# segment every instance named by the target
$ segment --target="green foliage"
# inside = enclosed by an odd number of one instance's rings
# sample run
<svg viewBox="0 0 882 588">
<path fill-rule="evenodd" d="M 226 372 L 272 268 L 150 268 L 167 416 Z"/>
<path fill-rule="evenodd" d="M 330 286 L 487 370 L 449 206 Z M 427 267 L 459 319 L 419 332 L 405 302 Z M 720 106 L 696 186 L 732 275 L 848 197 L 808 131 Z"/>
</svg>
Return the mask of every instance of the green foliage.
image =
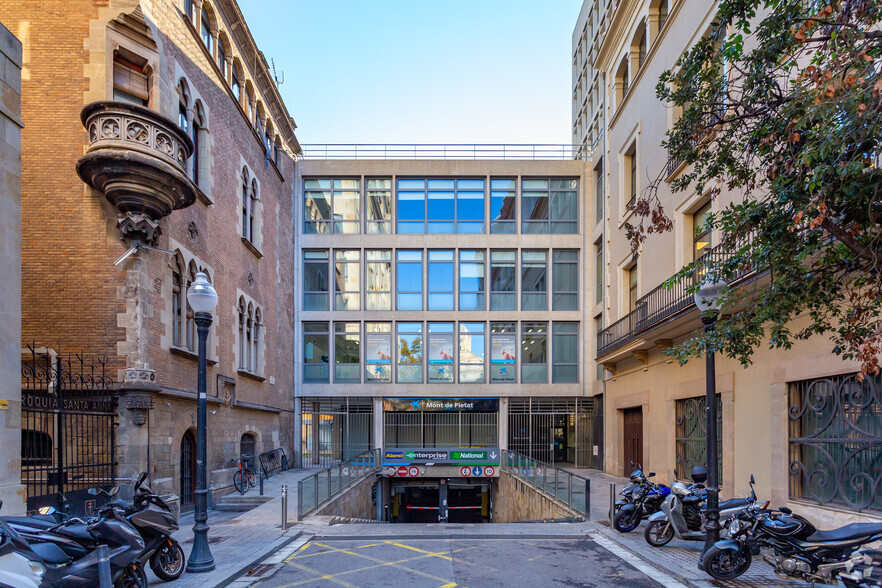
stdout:
<svg viewBox="0 0 882 588">
<path fill-rule="evenodd" d="M 879 373 L 882 299 L 880 224 L 882 212 L 880 152 L 882 133 L 882 29 L 882 0 L 845 0 L 830 3 L 801 0 L 721 0 L 711 34 L 696 44 L 659 80 L 656 89 L 659 99 L 682 110 L 682 115 L 663 143 L 671 158 L 688 164 L 671 185 L 673 191 L 705 190 L 715 197 L 725 189 L 738 195 L 737 202 L 712 215 L 709 223 L 724 236 L 720 247 L 727 252 L 685 267 L 674 280 L 687 280 L 699 270 L 732 283 L 749 268 L 762 275 L 756 281 L 727 288 L 724 315 L 712 333 L 697 335 L 673 350 L 681 362 L 702 353 L 707 345 L 748 365 L 754 352 L 768 336 L 772 347 L 789 348 L 794 341 L 823 333 L 832 339 L 834 353 L 861 362 L 864 373 Z M 659 195 L 660 175 L 634 206 L 639 222 L 627 229 L 636 253 L 649 234 L 672 228 Z M 807 326 L 792 327 L 795 319 L 807 316 Z"/>
</svg>

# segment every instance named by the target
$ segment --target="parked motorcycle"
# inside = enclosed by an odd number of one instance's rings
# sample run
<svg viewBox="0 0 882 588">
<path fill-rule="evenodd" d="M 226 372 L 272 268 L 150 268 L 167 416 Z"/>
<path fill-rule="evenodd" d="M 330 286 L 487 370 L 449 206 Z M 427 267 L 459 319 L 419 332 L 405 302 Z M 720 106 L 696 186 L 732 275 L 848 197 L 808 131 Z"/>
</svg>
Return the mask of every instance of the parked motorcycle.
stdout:
<svg viewBox="0 0 882 588">
<path fill-rule="evenodd" d="M 4 522 L 0 519 L 0 586 L 11 586 L 15 588 L 39 588 L 46 569 L 34 553 L 32 560 L 21 553 L 29 550 L 27 543 L 13 530 Z"/>
<path fill-rule="evenodd" d="M 617 502 L 618 508 L 613 518 L 613 528 L 622 533 L 629 532 L 637 527 L 643 519 L 658 511 L 661 504 L 671 490 L 663 484 L 656 484 L 649 482 L 648 479 L 656 475 L 652 471 L 645 477 L 638 464 L 638 469 L 631 474 L 628 494 L 625 494 L 623 499 Z"/>
<path fill-rule="evenodd" d="M 753 556 L 760 555 L 779 575 L 814 583 L 837 584 L 839 578 L 855 587 L 882 586 L 873 566 L 873 561 L 880 561 L 869 552 L 857 553 L 861 546 L 882 539 L 882 523 L 854 523 L 832 530 L 818 530 L 805 518 L 795 514 L 787 506 L 767 511 L 753 502 L 729 519 L 728 528 L 730 539 L 719 541 L 699 558 L 699 567 L 715 579 L 726 580 L 737 578 L 749 568 Z"/>
<path fill-rule="evenodd" d="M 651 516 L 644 533 L 645 541 L 655 547 L 664 546 L 675 537 L 682 540 L 703 541 L 707 538 L 704 529 L 707 495 L 704 488 L 690 487 L 680 482 L 672 484 L 671 494 L 660 507 L 660 512 Z M 719 504 L 721 520 L 725 521 L 730 516 L 736 513 L 756 500 L 751 477 L 751 497 L 730 499 Z M 693 480 L 702 483 L 706 480 L 706 469 L 693 468 Z"/>
<path fill-rule="evenodd" d="M 148 473 L 143 472 L 135 483 L 132 504 L 123 510 L 124 516 L 139 532 L 144 540 L 145 546 L 138 559 L 143 566 L 149 565 L 158 578 L 166 582 L 178 579 L 183 573 L 186 561 L 183 547 L 170 535 L 179 528 L 177 521 L 169 506 L 144 483 Z"/>
<path fill-rule="evenodd" d="M 145 543 L 137 529 L 122 515 L 118 506 L 107 504 L 100 508 L 97 516 L 88 520 L 72 517 L 60 523 L 52 524 L 44 516 L 34 517 L 3 517 L 1 523 L 5 533 L 10 532 L 23 541 L 15 551 L 30 561 L 40 563 L 46 570 L 42 578 L 42 586 L 85 586 L 92 587 L 98 585 L 98 545 L 107 545 L 113 585 L 123 588 L 147 588 L 146 573 L 138 558 L 145 548 Z M 103 495 L 110 498 L 116 495 L 119 487 L 115 487 L 109 491 L 95 489 L 89 491 L 94 495 Z"/>
<path fill-rule="evenodd" d="M 633 502 L 633 492 L 635 488 L 647 482 L 647 478 L 643 474 L 641 466 L 637 464 L 636 469 L 630 474 L 629 483 L 618 493 L 622 498 L 618 499 L 614 505 L 614 514 L 618 512 L 624 504 L 629 504 Z M 636 466 L 632 460 L 631 467 Z"/>
</svg>

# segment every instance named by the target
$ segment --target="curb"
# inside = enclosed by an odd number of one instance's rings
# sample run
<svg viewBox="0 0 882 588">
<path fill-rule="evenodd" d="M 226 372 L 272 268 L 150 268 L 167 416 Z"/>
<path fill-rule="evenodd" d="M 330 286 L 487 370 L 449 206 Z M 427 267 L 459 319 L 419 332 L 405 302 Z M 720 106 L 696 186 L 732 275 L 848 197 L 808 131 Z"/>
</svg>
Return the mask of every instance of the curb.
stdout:
<svg viewBox="0 0 882 588">
<path fill-rule="evenodd" d="M 254 568 L 274 553 L 282 549 L 297 539 L 302 535 L 302 531 L 298 530 L 295 534 L 288 536 L 283 543 L 270 547 L 255 559 L 230 575 L 224 580 L 215 585 L 215 588 L 223 588 L 235 582 L 241 577 L 245 575 L 248 571 Z"/>
<path fill-rule="evenodd" d="M 604 532 L 604 529 L 589 530 L 589 537 L 593 534 L 601 535 L 610 541 L 612 541 L 621 548 L 630 553 L 652 567 L 674 578 L 678 581 L 692 588 L 706 588 L 706 585 L 703 586 L 695 583 L 692 579 L 688 578 L 678 571 L 670 569 L 647 557 L 646 555 L 636 551 L 617 539 L 611 532 Z"/>
</svg>

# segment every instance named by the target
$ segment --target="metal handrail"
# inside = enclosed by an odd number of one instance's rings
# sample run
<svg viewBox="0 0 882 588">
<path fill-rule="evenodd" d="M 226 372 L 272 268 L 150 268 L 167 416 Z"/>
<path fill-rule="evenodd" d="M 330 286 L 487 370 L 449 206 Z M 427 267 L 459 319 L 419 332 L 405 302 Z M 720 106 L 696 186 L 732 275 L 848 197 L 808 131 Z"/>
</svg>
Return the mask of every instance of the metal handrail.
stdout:
<svg viewBox="0 0 882 588">
<path fill-rule="evenodd" d="M 475 144 L 415 144 L 411 143 L 393 144 L 305 144 L 301 145 L 303 159 L 358 159 L 391 160 L 409 159 L 474 160 L 588 160 L 592 157 L 592 149 L 580 144 L 507 144 L 497 143 Z"/>
<path fill-rule="evenodd" d="M 525 482 L 551 498 L 564 504 L 587 519 L 590 518 L 590 479 L 578 475 L 518 453 L 502 450 L 502 470 Z"/>
<path fill-rule="evenodd" d="M 314 512 L 331 501 L 343 492 L 365 478 L 380 470 L 380 449 L 372 449 L 364 452 L 354 457 L 344 460 L 340 463 L 318 471 L 308 477 L 298 481 L 298 518 L 302 520 L 306 516 Z M 306 493 L 312 491 L 311 499 L 307 499 Z"/>
</svg>

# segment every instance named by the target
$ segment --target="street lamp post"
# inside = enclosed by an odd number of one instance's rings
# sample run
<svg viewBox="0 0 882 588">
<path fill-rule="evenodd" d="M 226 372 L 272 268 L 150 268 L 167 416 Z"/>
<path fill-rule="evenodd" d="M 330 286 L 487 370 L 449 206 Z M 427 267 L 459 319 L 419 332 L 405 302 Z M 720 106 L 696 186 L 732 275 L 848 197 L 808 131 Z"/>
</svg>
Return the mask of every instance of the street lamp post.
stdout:
<svg viewBox="0 0 882 588">
<path fill-rule="evenodd" d="M 706 536 L 704 550 L 705 554 L 719 539 L 720 526 L 719 519 L 719 489 L 717 412 L 714 351 L 708 343 L 705 351 L 706 359 L 706 450 L 708 476 L 707 487 L 707 501 L 705 530 Z M 725 281 L 707 280 L 694 295 L 695 302 L 700 311 L 705 333 L 709 335 L 713 330 L 720 310 L 723 291 L 727 285 Z M 703 569 L 703 555 L 699 562 L 699 568 Z"/>
<path fill-rule="evenodd" d="M 193 527 L 194 536 L 193 545 L 187 565 L 186 572 L 208 572 L 215 569 L 215 563 L 208 544 L 207 505 L 206 430 L 207 408 L 206 390 L 207 338 L 212 319 L 212 315 L 217 303 L 217 294 L 204 272 L 199 272 L 187 292 L 187 299 L 194 312 L 194 318 L 197 328 L 198 339 L 197 432 L 196 474 L 195 523 Z"/>
</svg>

